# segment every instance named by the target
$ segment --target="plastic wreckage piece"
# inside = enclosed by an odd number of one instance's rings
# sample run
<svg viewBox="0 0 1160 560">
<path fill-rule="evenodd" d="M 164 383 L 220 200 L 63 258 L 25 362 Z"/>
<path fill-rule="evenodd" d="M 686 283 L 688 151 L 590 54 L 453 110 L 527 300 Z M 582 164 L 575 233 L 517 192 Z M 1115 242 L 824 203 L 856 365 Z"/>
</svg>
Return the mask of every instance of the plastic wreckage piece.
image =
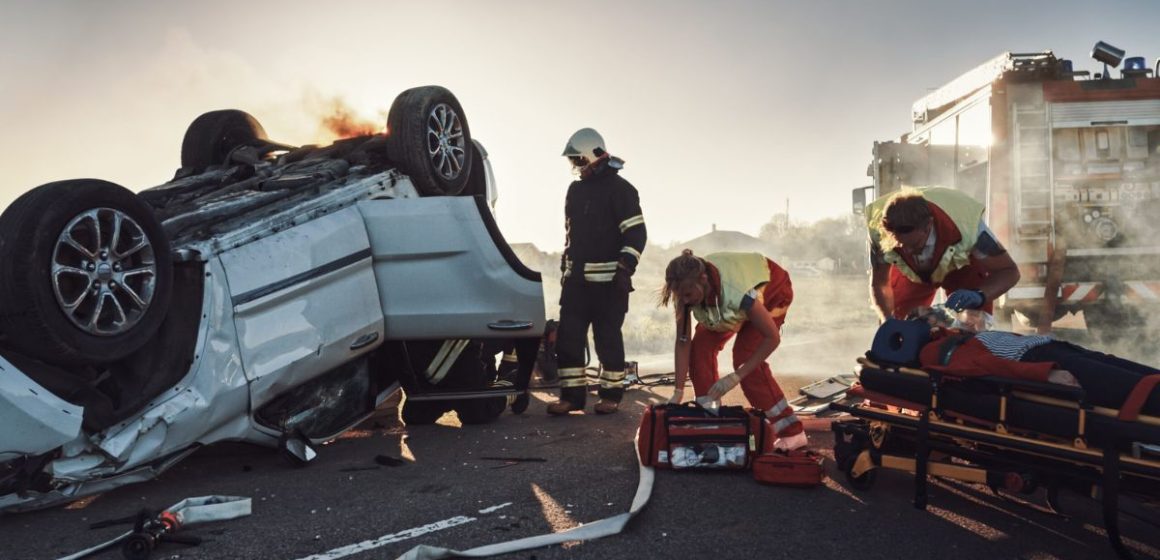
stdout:
<svg viewBox="0 0 1160 560">
<path fill-rule="evenodd" d="M 246 497 L 224 496 L 206 496 L 185 499 L 160 512 L 143 510 L 134 516 L 94 524 L 91 528 L 99 528 L 117 524 L 133 522 L 134 528 L 109 541 L 59 559 L 64 560 L 78 560 L 113 548 L 120 545 L 125 558 L 129 560 L 146 560 L 161 543 L 168 542 L 189 545 L 198 545 L 201 541 L 198 537 L 177 535 L 179 530 L 192 525 L 209 522 L 230 520 L 250 515 L 252 511 L 251 499 Z"/>
</svg>

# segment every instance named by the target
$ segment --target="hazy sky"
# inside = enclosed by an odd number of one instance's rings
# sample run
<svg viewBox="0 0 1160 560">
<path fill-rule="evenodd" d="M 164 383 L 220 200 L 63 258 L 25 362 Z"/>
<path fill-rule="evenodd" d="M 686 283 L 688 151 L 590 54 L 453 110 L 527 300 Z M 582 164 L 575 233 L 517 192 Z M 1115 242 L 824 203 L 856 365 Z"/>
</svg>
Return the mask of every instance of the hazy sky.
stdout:
<svg viewBox="0 0 1160 560">
<path fill-rule="evenodd" d="M 296 145 L 317 141 L 320 109 L 340 97 L 365 118 L 381 121 L 396 93 L 411 86 L 441 84 L 461 100 L 473 133 L 489 150 L 500 189 L 499 222 L 509 241 L 530 241 L 547 250 L 560 250 L 563 240 L 563 197 L 571 176 L 560 151 L 576 128 L 592 126 L 605 136 L 610 152 L 628 160 L 623 175 L 639 189 L 651 240 L 664 244 L 701 235 L 713 226 L 753 234 L 789 201 L 791 219 L 805 221 L 849 213 L 851 188 L 865 184 L 872 140 L 892 139 L 908 129 L 911 102 L 999 52 L 1052 50 L 1084 69 L 1099 70 L 1087 53 L 1101 39 L 1153 63 L 1160 54 L 1160 0 L 983 0 L 944 2 L 911 0 L 719 1 L 339 1 L 0 1 L 0 207 L 25 190 L 56 179 L 100 177 L 137 190 L 165 182 L 179 165 L 180 143 L 186 127 L 199 113 L 220 108 L 241 108 L 256 116 L 273 139 Z"/>
</svg>

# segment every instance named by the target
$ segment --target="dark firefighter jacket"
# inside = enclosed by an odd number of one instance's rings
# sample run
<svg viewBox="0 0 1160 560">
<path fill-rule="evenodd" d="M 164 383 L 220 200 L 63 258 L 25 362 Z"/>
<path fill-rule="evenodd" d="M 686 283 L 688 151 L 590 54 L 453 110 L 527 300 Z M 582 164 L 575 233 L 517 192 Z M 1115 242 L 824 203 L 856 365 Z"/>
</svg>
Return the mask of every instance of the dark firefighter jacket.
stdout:
<svg viewBox="0 0 1160 560">
<path fill-rule="evenodd" d="M 589 282 L 611 282 L 619 264 L 631 275 L 635 270 L 646 243 L 646 229 L 636 189 L 618 174 L 623 162 L 616 158 L 606 158 L 596 163 L 568 187 L 565 208 L 566 246 L 562 257 L 561 268 L 566 284 L 583 280 Z"/>
</svg>

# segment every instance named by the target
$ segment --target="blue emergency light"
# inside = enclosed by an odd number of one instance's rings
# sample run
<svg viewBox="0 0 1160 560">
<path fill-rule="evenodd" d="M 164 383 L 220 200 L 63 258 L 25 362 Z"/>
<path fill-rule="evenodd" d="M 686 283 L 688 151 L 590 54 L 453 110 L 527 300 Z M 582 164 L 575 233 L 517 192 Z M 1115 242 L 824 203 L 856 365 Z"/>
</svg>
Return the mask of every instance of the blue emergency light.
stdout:
<svg viewBox="0 0 1160 560">
<path fill-rule="evenodd" d="M 1138 57 L 1131 57 L 1124 59 L 1124 71 L 1141 71 L 1146 69 L 1146 61 L 1144 57 Z"/>
</svg>

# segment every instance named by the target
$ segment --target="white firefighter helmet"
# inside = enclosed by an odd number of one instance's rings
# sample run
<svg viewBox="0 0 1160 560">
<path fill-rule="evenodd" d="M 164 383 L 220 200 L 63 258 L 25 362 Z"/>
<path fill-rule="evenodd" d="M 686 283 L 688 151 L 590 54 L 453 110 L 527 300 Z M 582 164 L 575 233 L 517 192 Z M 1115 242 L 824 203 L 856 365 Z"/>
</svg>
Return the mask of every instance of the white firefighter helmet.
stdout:
<svg viewBox="0 0 1160 560">
<path fill-rule="evenodd" d="M 571 135 L 563 151 L 562 155 L 568 157 L 581 157 L 585 158 L 590 162 L 594 161 L 606 152 L 604 140 L 598 132 L 591 128 L 582 128 Z"/>
</svg>

